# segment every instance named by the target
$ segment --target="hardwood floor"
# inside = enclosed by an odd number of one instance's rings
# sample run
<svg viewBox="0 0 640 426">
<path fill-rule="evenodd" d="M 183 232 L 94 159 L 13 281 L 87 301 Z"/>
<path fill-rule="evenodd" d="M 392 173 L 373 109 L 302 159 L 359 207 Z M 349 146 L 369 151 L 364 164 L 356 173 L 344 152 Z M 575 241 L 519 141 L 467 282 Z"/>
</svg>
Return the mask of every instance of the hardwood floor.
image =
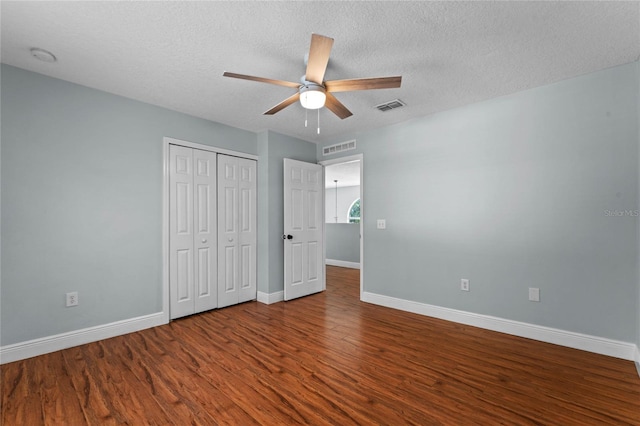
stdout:
<svg viewBox="0 0 640 426">
<path fill-rule="evenodd" d="M 270 305 L 251 302 L 174 321 L 170 324 L 2 366 L 2 425 L 193 424 L 275 425 L 292 424 L 420 424 L 510 424 L 586 425 L 591 424 L 640 424 L 640 380 L 632 362 L 607 357 L 371 305 L 359 302 L 359 271 L 328 266 L 326 292 L 289 302 Z"/>
</svg>

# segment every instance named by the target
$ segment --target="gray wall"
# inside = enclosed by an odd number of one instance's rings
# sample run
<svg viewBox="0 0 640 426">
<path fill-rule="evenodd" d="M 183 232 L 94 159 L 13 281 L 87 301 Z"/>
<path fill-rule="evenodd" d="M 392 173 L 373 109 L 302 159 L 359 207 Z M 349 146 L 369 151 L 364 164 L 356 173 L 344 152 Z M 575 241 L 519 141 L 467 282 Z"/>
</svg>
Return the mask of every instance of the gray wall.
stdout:
<svg viewBox="0 0 640 426">
<path fill-rule="evenodd" d="M 284 291 L 284 272 L 283 268 L 284 252 L 282 236 L 284 232 L 283 216 L 284 212 L 284 193 L 283 188 L 284 178 L 283 159 L 288 158 L 301 161 L 316 163 L 316 145 L 312 143 L 270 131 L 266 131 L 258 135 L 260 157 L 258 175 L 260 189 L 258 194 L 260 211 L 259 228 L 259 249 L 263 250 L 258 260 L 258 270 L 261 277 L 268 277 L 268 285 L 259 284 L 259 291 L 270 293 Z"/>
<path fill-rule="evenodd" d="M 640 238 L 637 218 L 604 213 L 638 209 L 640 68 L 634 63 L 378 130 L 347 136 L 326 144 L 358 138 L 358 152 L 364 153 L 368 219 L 365 223 L 366 291 L 622 340 L 640 342 L 640 287 L 638 257 Z M 4 345 L 161 311 L 161 229 L 162 137 L 166 136 L 259 155 L 259 277 L 258 290 L 271 293 L 282 290 L 282 158 L 287 157 L 312 162 L 321 157 L 312 144 L 268 131 L 259 135 L 3 65 L 1 77 L 2 139 L 1 174 L 1 331 Z M 64 292 L 80 291 L 80 306 L 64 308 Z M 526 287 L 541 287 L 541 303 L 526 302 Z M 463 294 L 458 289 L 460 277 L 471 279 L 472 292 Z M 387 218 L 387 231 L 375 230 L 376 218 Z"/>
<path fill-rule="evenodd" d="M 360 224 L 338 223 L 327 223 L 325 226 L 326 259 L 338 260 L 357 263 L 360 263 Z"/>
<path fill-rule="evenodd" d="M 338 215 L 338 223 L 349 223 L 348 218 L 348 213 L 353 202 L 360 198 L 360 186 L 350 186 L 348 187 L 339 187 L 337 191 L 338 195 L 337 203 L 338 207 L 337 211 Z M 327 188 L 325 191 L 325 223 L 336 223 L 336 188 Z"/>
<path fill-rule="evenodd" d="M 1 73 L 2 145 L 1 183 L 2 231 L 1 344 L 5 345 L 158 312 L 162 309 L 162 138 L 166 136 L 257 155 L 256 134 L 200 119 L 8 66 L 2 65 Z M 79 307 L 65 308 L 65 292 L 79 291 Z"/>
<path fill-rule="evenodd" d="M 364 155 L 364 183 L 367 212 L 364 225 L 365 291 L 399 298 L 630 342 L 638 340 L 638 217 L 614 213 L 638 209 L 638 63 L 633 63 L 396 125 L 351 135 L 325 143 L 330 144 L 355 138 L 358 142 L 357 152 Z M 527 287 L 540 287 L 541 303 L 527 301 Z M 471 290 L 468 294 L 459 290 L 460 278 L 470 278 Z M 376 219 L 387 219 L 387 230 L 376 230 Z"/>
</svg>

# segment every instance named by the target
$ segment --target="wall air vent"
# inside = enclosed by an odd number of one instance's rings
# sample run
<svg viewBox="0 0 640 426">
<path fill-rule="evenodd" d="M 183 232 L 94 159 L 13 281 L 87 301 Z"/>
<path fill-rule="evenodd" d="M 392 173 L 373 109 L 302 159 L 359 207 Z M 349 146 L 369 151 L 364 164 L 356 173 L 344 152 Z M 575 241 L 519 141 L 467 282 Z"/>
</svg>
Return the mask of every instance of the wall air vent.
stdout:
<svg viewBox="0 0 640 426">
<path fill-rule="evenodd" d="M 377 109 L 383 112 L 384 112 L 401 107 L 405 106 L 405 105 L 401 100 L 397 99 L 390 101 L 376 106 Z"/>
<path fill-rule="evenodd" d="M 343 142 L 335 145 L 327 146 L 323 148 L 323 156 L 331 155 L 342 152 L 356 149 L 356 140 L 350 140 L 352 141 Z"/>
</svg>

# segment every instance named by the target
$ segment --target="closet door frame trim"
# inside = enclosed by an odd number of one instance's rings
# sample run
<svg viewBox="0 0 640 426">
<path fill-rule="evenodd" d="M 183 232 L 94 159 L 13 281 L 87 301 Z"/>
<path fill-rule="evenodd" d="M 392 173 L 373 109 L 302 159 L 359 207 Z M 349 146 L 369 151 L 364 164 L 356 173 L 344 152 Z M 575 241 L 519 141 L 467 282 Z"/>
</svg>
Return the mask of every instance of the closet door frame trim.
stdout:
<svg viewBox="0 0 640 426">
<path fill-rule="evenodd" d="M 168 137 L 163 137 L 163 166 L 162 213 L 162 253 L 163 257 L 162 264 L 162 283 L 163 281 L 162 311 L 164 323 L 170 323 L 170 304 L 169 281 L 169 163 L 170 159 L 169 152 L 169 146 L 174 145 L 206 151 L 242 158 L 258 161 L 258 156 L 251 154 L 191 142 Z"/>
</svg>

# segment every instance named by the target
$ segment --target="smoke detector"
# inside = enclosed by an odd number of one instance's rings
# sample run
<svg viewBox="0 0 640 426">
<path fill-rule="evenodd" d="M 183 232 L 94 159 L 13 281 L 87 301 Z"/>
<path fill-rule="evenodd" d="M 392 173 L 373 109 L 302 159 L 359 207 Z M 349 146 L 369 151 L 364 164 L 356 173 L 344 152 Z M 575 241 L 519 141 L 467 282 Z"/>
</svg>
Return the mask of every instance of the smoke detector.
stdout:
<svg viewBox="0 0 640 426">
<path fill-rule="evenodd" d="M 43 49 L 37 48 L 31 48 L 30 51 L 31 55 L 37 59 L 44 62 L 52 63 L 57 61 L 57 58 L 50 52 Z"/>
</svg>

